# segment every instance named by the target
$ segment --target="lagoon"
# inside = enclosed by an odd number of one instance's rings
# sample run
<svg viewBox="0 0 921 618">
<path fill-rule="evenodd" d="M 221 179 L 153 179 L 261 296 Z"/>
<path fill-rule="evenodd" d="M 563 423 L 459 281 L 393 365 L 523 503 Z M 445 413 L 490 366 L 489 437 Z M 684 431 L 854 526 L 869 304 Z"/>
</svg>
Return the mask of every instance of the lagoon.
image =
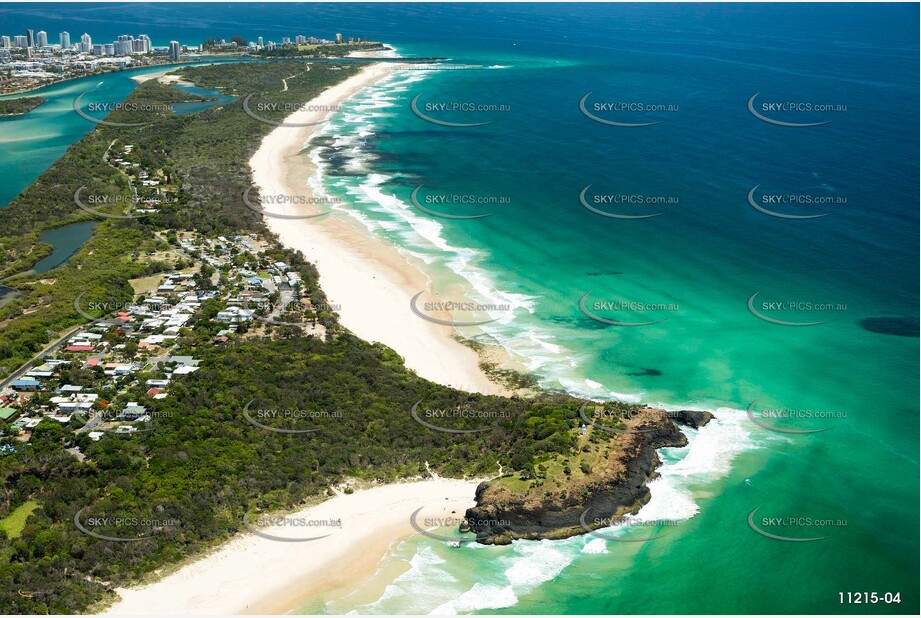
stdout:
<svg viewBox="0 0 921 618">
<path fill-rule="evenodd" d="M 91 237 L 94 229 L 98 222 L 91 221 L 71 224 L 42 232 L 39 237 L 40 242 L 51 244 L 54 248 L 52 253 L 35 264 L 33 268 L 35 273 L 42 274 L 59 266 L 65 262 L 78 251 Z"/>
</svg>

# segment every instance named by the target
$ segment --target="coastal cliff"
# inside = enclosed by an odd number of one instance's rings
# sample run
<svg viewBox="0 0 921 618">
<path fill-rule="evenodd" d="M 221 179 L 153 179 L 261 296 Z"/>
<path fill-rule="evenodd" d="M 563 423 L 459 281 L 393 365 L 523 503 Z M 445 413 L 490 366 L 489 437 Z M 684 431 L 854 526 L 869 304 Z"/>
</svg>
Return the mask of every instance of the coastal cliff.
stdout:
<svg viewBox="0 0 921 618">
<path fill-rule="evenodd" d="M 647 483 L 657 476 L 656 468 L 661 464 L 656 448 L 685 446 L 689 442 L 676 423 L 695 428 L 703 427 L 715 417 L 709 412 L 688 410 L 672 412 L 648 408 L 638 408 L 619 418 L 617 423 L 599 420 L 596 414 L 593 423 L 580 438 L 581 444 L 576 454 L 542 464 L 533 476 L 509 475 L 480 484 L 475 494 L 476 506 L 467 510 L 462 531 L 475 531 L 478 543 L 506 545 L 515 539 L 560 539 L 585 533 L 589 529 L 604 527 L 628 514 L 635 513 L 651 498 Z"/>
</svg>

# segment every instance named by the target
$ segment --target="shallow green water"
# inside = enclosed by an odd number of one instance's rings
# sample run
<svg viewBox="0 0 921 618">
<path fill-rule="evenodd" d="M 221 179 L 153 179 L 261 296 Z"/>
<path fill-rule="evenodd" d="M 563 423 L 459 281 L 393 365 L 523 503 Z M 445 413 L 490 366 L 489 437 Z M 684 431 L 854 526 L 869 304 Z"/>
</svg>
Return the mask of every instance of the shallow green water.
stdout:
<svg viewBox="0 0 921 618">
<path fill-rule="evenodd" d="M 548 385 L 580 395 L 719 411 L 717 422 L 693 435 L 690 448 L 662 454 L 667 461 L 640 518 L 681 522 L 653 543 L 620 543 L 587 537 L 557 542 L 526 542 L 503 548 L 448 548 L 425 538 L 402 543 L 383 567 L 380 598 L 368 604 L 367 590 L 327 605 L 315 598 L 304 611 L 569 613 L 910 613 L 918 609 L 918 525 L 917 152 L 905 139 L 904 126 L 918 127 L 915 108 L 891 106 L 885 119 L 872 112 L 875 99 L 915 100 L 914 68 L 894 45 L 884 71 L 859 61 L 860 52 L 837 46 L 833 53 L 811 49 L 778 63 L 769 42 L 722 30 L 718 42 L 623 35 L 618 44 L 579 50 L 520 45 L 515 52 L 484 43 L 448 50 L 452 59 L 492 69 L 401 75 L 359 95 L 335 119 L 315 155 L 327 162 L 322 186 L 346 200 L 340 216 L 357 218 L 381 238 L 404 248 L 433 277 L 436 294 L 461 283 L 476 300 L 512 304 L 477 336 L 505 346 Z M 744 101 L 757 91 L 849 102 L 847 114 L 818 131 L 779 131 L 749 114 Z M 653 128 L 621 131 L 586 120 L 576 105 L 585 92 L 617 92 L 619 97 L 679 103 L 680 111 Z M 745 195 L 759 183 L 762 191 L 848 197 L 845 204 L 819 220 L 795 221 L 767 217 L 750 206 Z M 596 192 L 678 197 L 654 219 L 627 221 L 601 218 L 580 206 L 578 192 L 591 183 Z M 431 195 L 507 196 L 511 204 L 493 207 L 488 219 L 452 221 L 423 214 L 411 204 L 410 193 L 422 183 Z M 449 129 L 421 121 L 408 105 L 420 93 L 423 101 L 501 102 L 511 106 L 510 114 L 439 116 L 450 121 L 493 120 L 488 127 Z M 674 304 L 673 311 L 599 311 L 608 319 L 663 322 L 639 328 L 608 326 L 585 317 L 577 303 L 586 292 L 595 300 Z M 842 605 L 839 592 L 900 592 L 901 605 Z M 768 302 L 790 301 L 832 304 L 833 310 L 773 310 Z M 762 315 L 784 321 L 825 323 L 806 327 L 778 325 L 758 318 L 746 305 L 756 291 Z M 788 538 L 828 537 L 814 542 L 778 541 L 755 532 L 746 518 L 756 508 L 755 527 Z M 764 424 L 782 429 L 824 431 L 790 435 L 761 428 L 744 414 L 751 403 Z M 906 327 L 885 332 L 865 327 L 874 318 L 890 318 Z M 805 45 L 806 25 L 789 35 L 791 46 Z M 452 214 L 479 214 L 490 208 L 455 206 Z M 424 55 L 428 47 L 408 45 L 400 52 Z M 800 418 L 769 418 L 786 410 L 796 410 Z M 394 563 L 409 568 L 394 580 Z M 731 62 L 719 48 L 735 46 Z"/>
</svg>

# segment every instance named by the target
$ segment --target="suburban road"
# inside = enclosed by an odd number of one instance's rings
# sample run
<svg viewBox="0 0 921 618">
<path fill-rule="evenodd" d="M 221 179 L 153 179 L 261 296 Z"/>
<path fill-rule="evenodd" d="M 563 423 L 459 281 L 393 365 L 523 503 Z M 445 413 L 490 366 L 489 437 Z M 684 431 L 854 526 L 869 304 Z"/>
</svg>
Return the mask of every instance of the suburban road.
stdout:
<svg viewBox="0 0 921 618">
<path fill-rule="evenodd" d="M 0 383 L 0 389 L 6 388 L 22 376 L 41 360 L 58 349 L 69 339 L 86 326 L 82 325 L 67 332 L 52 343 Z"/>
</svg>

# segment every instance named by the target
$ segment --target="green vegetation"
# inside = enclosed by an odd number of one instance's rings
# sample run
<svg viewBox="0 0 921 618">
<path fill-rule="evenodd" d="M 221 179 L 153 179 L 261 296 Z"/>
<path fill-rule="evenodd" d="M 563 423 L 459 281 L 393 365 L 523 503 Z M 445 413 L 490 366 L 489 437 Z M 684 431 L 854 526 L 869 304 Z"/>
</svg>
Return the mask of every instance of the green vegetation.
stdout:
<svg viewBox="0 0 921 618">
<path fill-rule="evenodd" d="M 265 232 L 260 216 L 247 207 L 241 197 L 250 184 L 248 161 L 264 134 L 274 127 L 247 116 L 239 100 L 194 114 L 178 116 L 166 111 L 163 103 L 189 99 L 187 94 L 153 80 L 140 85 L 130 97 L 138 111 L 120 108 L 106 118 L 119 123 L 150 122 L 141 128 L 100 125 L 68 149 L 67 153 L 3 210 L 4 226 L 0 240 L 0 276 L 3 283 L 26 294 L 0 309 L 0 369 L 7 374 L 23 364 L 65 329 L 83 321 L 72 305 L 79 292 L 87 292 L 87 299 L 127 299 L 128 279 L 163 271 L 163 265 L 147 262 L 141 257 L 160 243 L 152 234 L 159 229 L 193 229 L 205 234 L 235 234 L 244 231 Z M 35 245 L 38 231 L 94 218 L 74 204 L 74 193 L 83 185 L 84 193 L 126 200 L 130 195 L 127 177 L 103 158 L 112 143 L 133 144 L 135 156 L 146 168 L 161 170 L 179 186 L 176 202 L 163 206 L 157 214 L 133 220 L 105 220 L 98 225 L 91 240 L 72 260 L 39 277 L 24 271 L 52 250 L 48 245 Z M 231 94 L 265 93 L 265 100 L 279 103 L 280 110 L 261 112 L 268 120 L 281 120 L 285 104 L 296 105 L 310 99 L 329 86 L 361 69 L 357 66 L 316 66 L 308 73 L 302 63 L 280 62 L 276 63 L 216 65 L 181 69 L 184 78 L 210 88 L 219 88 Z M 318 285 L 317 271 L 303 256 L 279 249 L 277 254 L 294 265 L 301 274 L 314 305 L 328 304 Z M 281 91 L 284 78 L 288 78 L 289 90 Z"/>
<path fill-rule="evenodd" d="M 278 47 L 272 50 L 264 49 L 252 53 L 253 56 L 272 58 L 321 58 L 344 57 L 355 51 L 374 51 L 387 49 L 381 42 L 365 42 L 348 44 L 306 45 Z"/>
<path fill-rule="evenodd" d="M 157 273 L 162 269 L 160 265 L 141 261 L 143 253 L 156 247 L 160 242 L 144 234 L 136 225 L 106 221 L 98 225 L 93 236 L 81 250 L 64 265 L 40 276 L 28 273 L 8 278 L 4 283 L 25 294 L 0 308 L 0 320 L 4 327 L 0 331 L 0 367 L 5 375 L 23 364 L 55 338 L 53 335 L 86 321 L 73 309 L 74 298 L 81 292 L 86 292 L 88 299 L 117 299 L 123 302 L 130 300 L 131 290 L 126 279 Z"/>
<path fill-rule="evenodd" d="M 38 426 L 28 446 L 17 444 L 17 452 L 0 460 L 0 472 L 12 502 L 38 496 L 42 503 L 18 540 L 2 547 L 11 557 L 0 569 L 0 578 L 15 584 L 6 595 L 0 590 L 0 610 L 9 613 L 73 613 L 105 597 L 107 588 L 136 581 L 154 569 L 214 544 L 243 529 L 241 521 L 246 510 L 292 507 L 328 493 L 329 485 L 353 478 L 376 482 L 426 474 L 425 461 L 440 475 L 453 476 L 495 473 L 499 464 L 511 469 L 570 445 L 578 407 L 565 397 L 537 401 L 472 395 L 430 383 L 409 373 L 391 350 L 342 334 L 330 342 L 308 337 L 277 341 L 259 338 L 222 349 L 197 348 L 202 369 L 171 388 L 171 397 L 160 401 L 144 396 L 142 387 L 130 395 L 156 413 L 153 431 L 129 436 L 108 436 L 95 443 L 50 420 Z M 460 435 L 431 431 L 413 421 L 410 410 L 419 399 L 438 408 L 465 406 L 501 416 L 494 422 L 458 421 L 452 428 L 487 428 L 487 432 Z M 260 409 L 327 411 L 331 415 L 308 420 L 315 433 L 286 436 L 248 424 L 241 409 L 252 398 Z M 73 516 L 85 506 L 84 518 L 110 516 L 176 522 L 160 529 L 115 526 L 106 532 L 119 537 L 142 536 L 146 539 L 131 543 L 110 542 L 84 535 L 73 526 Z M 54 590 L 54 595 L 24 599 L 12 591 L 21 586 L 31 590 Z M 73 440 L 88 458 L 83 463 L 62 449 Z M 65 588 L 59 579 L 64 572 L 70 574 Z"/>
<path fill-rule="evenodd" d="M 554 496 L 563 491 L 570 491 L 575 487 L 585 486 L 598 478 L 598 470 L 605 470 L 608 466 L 608 462 L 620 454 L 615 441 L 602 430 L 595 431 L 590 427 L 587 434 L 579 444 L 573 436 L 572 448 L 558 451 L 546 451 L 535 456 L 532 461 L 517 472 L 492 481 L 496 488 L 502 487 L 514 494 L 524 494 L 531 490 L 540 488 L 546 496 Z"/>
<path fill-rule="evenodd" d="M 4 613 L 77 613 L 111 597 L 110 588 L 126 585 L 240 532 L 247 510 L 292 507 L 328 494 L 330 485 L 354 478 L 370 482 L 426 475 L 426 464 L 444 476 L 485 475 L 504 467 L 534 479 L 541 462 L 572 456 L 577 447 L 578 404 L 562 394 L 528 399 L 474 395 L 427 382 L 405 368 L 401 358 L 386 346 L 366 344 L 337 325 L 335 313 L 323 313 L 326 339 L 305 335 L 293 326 L 237 337 L 218 349 L 206 342 L 222 326 L 210 321 L 219 308 L 208 301 L 175 343 L 201 360 L 200 370 L 171 385 L 168 399 L 148 397 L 143 371 L 126 395 L 155 413 L 150 431 L 127 435 L 108 434 L 96 443 L 70 426 L 46 419 L 34 429 L 29 443 L 2 439 L 0 516 L 16 512 L 13 505 L 40 502 L 16 538 L 0 539 L 0 610 Z M 140 127 L 97 126 L 6 209 L 0 259 L 4 282 L 26 293 L 0 310 L 0 364 L 9 371 L 47 344 L 55 334 L 82 321 L 72 306 L 77 293 L 86 292 L 86 300 L 129 301 L 133 292 L 129 280 L 188 265 L 151 258 L 183 229 L 207 235 L 254 233 L 270 236 L 258 215 L 245 206 L 241 196 L 250 183 L 248 162 L 263 135 L 274 128 L 247 116 L 238 100 L 190 115 L 119 110 L 108 117 L 115 122 L 152 122 Z M 176 198 L 142 219 L 100 221 L 91 240 L 67 263 L 39 277 L 23 270 L 42 254 L 27 245 L 42 230 L 92 216 L 74 206 L 73 193 L 84 184 L 91 193 L 130 196 L 127 175 L 106 161 L 105 154 L 132 145 L 131 158 L 178 188 Z M 252 92 L 283 105 L 263 115 L 280 121 L 284 103 L 299 104 L 359 69 L 358 65 L 313 65 L 308 74 L 302 62 L 278 62 L 185 68 L 184 79 L 240 97 Z M 313 433 L 290 435 L 260 429 L 246 421 L 242 408 L 252 399 L 262 408 L 310 411 Z M 81 533 L 73 523 L 74 515 L 86 507 L 81 517 L 113 516 L 170 522 L 166 525 L 111 529 L 112 536 L 143 538 L 134 542 L 110 542 Z M 306 294 L 315 306 L 327 305 L 315 269 L 303 255 L 276 246 L 268 252 L 300 273 Z M 410 411 L 418 401 L 421 409 L 474 409 L 487 419 L 460 415 L 438 420 L 439 426 L 487 431 L 454 435 L 429 429 L 415 422 Z M 175 91 L 153 81 L 140 85 L 128 101 L 141 104 L 172 100 Z M 99 369 L 68 369 L 64 380 L 85 385 L 101 375 Z M 82 461 L 66 449 L 75 446 L 86 456 Z M 285 77 L 290 89 L 280 90 Z"/>
<path fill-rule="evenodd" d="M 32 500 L 28 500 L 15 509 L 6 517 L 0 520 L 0 529 L 7 539 L 15 539 L 19 537 L 25 527 L 28 517 L 40 506 L 39 502 Z"/>
<path fill-rule="evenodd" d="M 52 246 L 46 243 L 40 243 L 38 231 L 12 238 L 0 238 L 0 263 L 3 267 L 0 271 L 0 279 L 28 269 L 31 265 L 50 254 L 53 250 Z"/>
<path fill-rule="evenodd" d="M 23 97 L 20 98 L 0 100 L 0 116 L 4 116 L 21 115 L 29 112 L 43 104 L 48 100 L 42 97 Z"/>
</svg>

